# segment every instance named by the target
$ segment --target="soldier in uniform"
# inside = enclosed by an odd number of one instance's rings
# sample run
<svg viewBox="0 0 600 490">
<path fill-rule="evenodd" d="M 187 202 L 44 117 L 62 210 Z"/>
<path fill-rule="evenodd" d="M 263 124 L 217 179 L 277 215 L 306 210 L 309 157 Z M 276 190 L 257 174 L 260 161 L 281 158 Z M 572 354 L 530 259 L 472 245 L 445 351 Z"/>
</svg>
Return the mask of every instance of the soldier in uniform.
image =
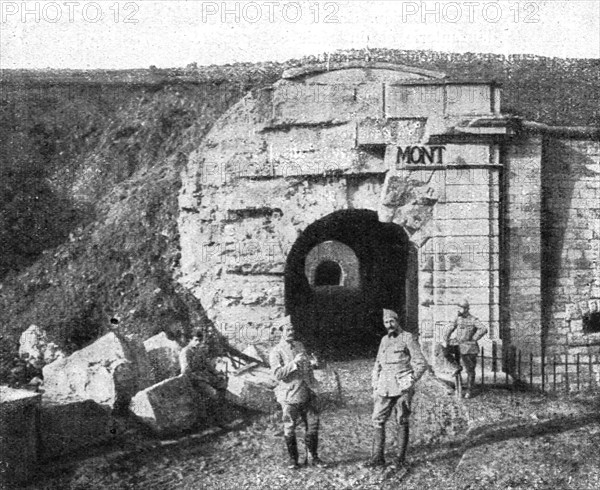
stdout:
<svg viewBox="0 0 600 490">
<path fill-rule="evenodd" d="M 383 321 L 388 333 L 382 338 L 372 374 L 372 380 L 374 407 L 372 418 L 373 426 L 373 449 L 371 459 L 367 464 L 368 467 L 377 467 L 385 465 L 384 455 L 385 445 L 385 425 L 393 410 L 395 409 L 399 432 L 396 464 L 398 468 L 404 467 L 409 435 L 409 418 L 415 383 L 425 372 L 427 365 L 416 336 L 401 329 L 396 312 L 384 308 L 383 313 Z"/>
<path fill-rule="evenodd" d="M 316 391 L 317 383 L 313 374 L 313 368 L 316 364 L 316 359 L 309 357 L 302 342 L 298 341 L 290 317 L 286 316 L 277 323 L 282 335 L 280 342 L 274 347 L 270 354 L 270 364 L 272 372 L 278 382 L 275 393 L 283 412 L 282 417 L 284 428 L 284 437 L 289 459 L 287 466 L 291 469 L 298 469 L 298 449 L 296 435 L 296 427 L 301 420 L 305 425 L 305 444 L 311 459 L 310 463 L 314 466 L 325 467 L 325 463 L 318 457 L 319 409 Z"/>
<path fill-rule="evenodd" d="M 467 374 L 467 380 L 466 389 L 463 394 L 465 398 L 471 398 L 475 377 L 475 371 L 479 350 L 478 341 L 487 333 L 487 329 L 480 320 L 469 313 L 470 306 L 469 302 L 465 299 L 458 305 L 458 311 L 457 316 L 451 327 L 446 334 L 445 341 L 456 362 L 462 364 Z M 456 332 L 453 338 L 450 337 Z"/>
<path fill-rule="evenodd" d="M 227 385 L 224 375 L 216 370 L 212 364 L 206 344 L 204 341 L 204 335 L 202 331 L 197 330 L 190 341 L 181 351 L 179 357 L 181 374 L 189 377 L 194 385 L 201 383 L 207 384 L 218 390 L 225 390 Z"/>
<path fill-rule="evenodd" d="M 227 379 L 225 375 L 217 371 L 213 365 L 205 342 L 203 332 L 199 330 L 194 333 L 190 341 L 181 351 L 179 355 L 179 359 L 181 375 L 187 377 L 196 391 L 200 394 L 199 403 L 203 404 L 207 413 L 218 425 L 222 425 L 225 419 Z M 207 400 L 212 400 L 212 406 L 207 406 Z"/>
</svg>

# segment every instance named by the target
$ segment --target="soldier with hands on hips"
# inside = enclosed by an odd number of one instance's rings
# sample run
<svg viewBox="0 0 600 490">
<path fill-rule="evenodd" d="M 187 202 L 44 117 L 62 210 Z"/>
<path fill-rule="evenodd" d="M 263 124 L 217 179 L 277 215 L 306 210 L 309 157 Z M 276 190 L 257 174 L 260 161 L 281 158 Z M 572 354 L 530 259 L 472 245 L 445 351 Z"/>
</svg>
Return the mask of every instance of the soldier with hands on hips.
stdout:
<svg viewBox="0 0 600 490">
<path fill-rule="evenodd" d="M 445 342 L 455 362 L 462 364 L 467 374 L 467 378 L 466 389 L 464 393 L 465 398 L 471 398 L 475 377 L 475 371 L 479 350 L 478 341 L 487 333 L 487 329 L 479 319 L 470 314 L 470 307 L 469 303 L 465 298 L 458 306 L 457 316 L 445 337 Z"/>
</svg>

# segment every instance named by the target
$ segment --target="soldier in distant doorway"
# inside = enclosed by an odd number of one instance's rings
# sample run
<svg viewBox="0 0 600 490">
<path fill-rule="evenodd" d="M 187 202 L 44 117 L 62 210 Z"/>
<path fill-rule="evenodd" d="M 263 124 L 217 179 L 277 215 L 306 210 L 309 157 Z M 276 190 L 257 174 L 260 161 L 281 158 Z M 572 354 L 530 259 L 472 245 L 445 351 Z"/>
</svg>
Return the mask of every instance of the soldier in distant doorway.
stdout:
<svg viewBox="0 0 600 490">
<path fill-rule="evenodd" d="M 403 330 L 400 325 L 397 313 L 391 310 L 383 309 L 383 321 L 388 333 L 381 341 L 372 374 L 372 381 L 374 404 L 372 419 L 373 425 L 373 448 L 371 458 L 367 465 L 369 467 L 379 467 L 385 465 L 384 453 L 385 449 L 385 425 L 390 416 L 395 409 L 398 426 L 398 442 L 396 464 L 398 469 L 404 468 L 409 436 L 409 418 L 414 390 L 414 385 L 426 370 L 427 365 L 416 336 Z"/>
<path fill-rule="evenodd" d="M 475 377 L 475 371 L 479 350 L 478 341 L 487 333 L 487 329 L 480 320 L 470 314 L 470 307 L 469 302 L 465 299 L 458 305 L 458 311 L 457 316 L 451 327 L 446 334 L 445 343 L 449 347 L 449 351 L 456 362 L 462 364 L 467 374 L 467 381 L 464 393 L 465 398 L 471 398 Z M 454 337 L 451 335 L 456 332 Z"/>
<path fill-rule="evenodd" d="M 317 383 L 313 374 L 313 368 L 318 364 L 314 356 L 308 356 L 303 343 L 297 340 L 295 330 L 290 317 L 286 316 L 277 322 L 276 326 L 281 330 L 282 336 L 280 341 L 273 349 L 270 354 L 270 364 L 272 372 L 278 382 L 275 393 L 283 412 L 284 437 L 289 459 L 287 466 L 291 469 L 298 469 L 298 449 L 296 435 L 296 427 L 301 420 L 305 425 L 305 444 L 311 459 L 309 463 L 314 466 L 323 467 L 327 465 L 318 457 L 319 425 L 319 409 L 317 393 Z"/>
</svg>

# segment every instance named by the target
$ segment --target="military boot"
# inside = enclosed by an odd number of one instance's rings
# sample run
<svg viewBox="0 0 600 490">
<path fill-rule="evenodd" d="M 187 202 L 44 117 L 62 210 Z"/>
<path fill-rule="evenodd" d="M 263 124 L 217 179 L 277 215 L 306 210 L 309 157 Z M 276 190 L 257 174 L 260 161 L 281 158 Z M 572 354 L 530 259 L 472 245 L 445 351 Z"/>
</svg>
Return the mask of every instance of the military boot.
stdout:
<svg viewBox="0 0 600 490">
<path fill-rule="evenodd" d="M 306 447 L 310 456 L 310 460 L 307 460 L 307 464 L 321 468 L 326 468 L 327 464 L 319 458 L 318 453 L 318 433 L 307 433 L 305 441 Z"/>
<path fill-rule="evenodd" d="M 472 397 L 472 390 L 473 388 L 475 375 L 470 373 L 467 376 L 466 390 L 465 388 L 464 393 L 464 398 L 468 399 Z"/>
<path fill-rule="evenodd" d="M 293 436 L 285 436 L 285 441 L 287 450 L 288 458 L 286 465 L 288 469 L 295 469 L 299 468 L 298 461 L 298 450 L 296 436 L 292 435 Z"/>
<path fill-rule="evenodd" d="M 405 468 L 406 464 L 406 454 L 408 445 L 409 435 L 409 428 L 408 424 L 400 424 L 398 429 L 397 452 L 397 456 L 394 463 L 397 469 Z"/>
<path fill-rule="evenodd" d="M 365 466 L 369 468 L 374 468 L 381 467 L 385 465 L 384 453 L 385 445 L 385 427 L 374 427 L 373 430 L 373 435 L 372 450 L 371 459 L 367 462 Z"/>
</svg>

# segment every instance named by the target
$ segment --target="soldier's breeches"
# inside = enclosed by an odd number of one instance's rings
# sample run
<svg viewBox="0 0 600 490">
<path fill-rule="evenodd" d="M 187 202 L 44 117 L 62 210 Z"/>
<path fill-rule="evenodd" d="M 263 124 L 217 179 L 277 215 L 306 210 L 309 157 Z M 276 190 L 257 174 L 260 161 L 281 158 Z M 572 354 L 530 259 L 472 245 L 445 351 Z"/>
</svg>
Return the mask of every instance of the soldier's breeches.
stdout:
<svg viewBox="0 0 600 490">
<path fill-rule="evenodd" d="M 464 367 L 467 374 L 475 374 L 475 370 L 477 365 L 477 354 L 461 354 L 461 360 L 462 364 Z"/>
<path fill-rule="evenodd" d="M 284 435 L 288 437 L 294 435 L 297 425 L 302 422 L 305 426 L 306 434 L 314 434 L 318 433 L 319 427 L 319 414 L 315 400 L 312 399 L 306 402 L 294 404 L 283 404 L 282 407 L 283 412 L 282 419 L 284 427 Z"/>
<path fill-rule="evenodd" d="M 413 394 L 412 390 L 402 395 L 394 397 L 375 396 L 374 407 L 372 417 L 372 422 L 374 427 L 384 427 L 392 412 L 395 408 L 396 414 L 396 419 L 398 424 L 403 425 L 408 424 L 409 418 L 411 411 L 411 406 Z"/>
</svg>

